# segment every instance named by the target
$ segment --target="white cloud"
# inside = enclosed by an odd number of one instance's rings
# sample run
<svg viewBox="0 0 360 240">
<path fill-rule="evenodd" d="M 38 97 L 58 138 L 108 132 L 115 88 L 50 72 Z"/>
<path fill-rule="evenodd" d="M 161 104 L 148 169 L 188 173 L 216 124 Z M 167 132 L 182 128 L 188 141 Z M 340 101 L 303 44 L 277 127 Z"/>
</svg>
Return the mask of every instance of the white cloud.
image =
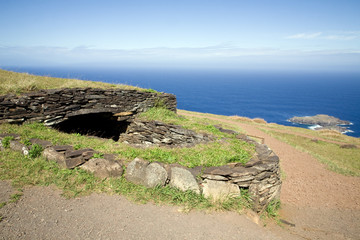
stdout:
<svg viewBox="0 0 360 240">
<path fill-rule="evenodd" d="M 350 31 L 348 32 L 344 32 L 334 33 L 324 36 L 325 39 L 332 40 L 351 40 L 360 39 L 360 31 Z"/>
<path fill-rule="evenodd" d="M 360 31 L 345 31 L 341 32 L 329 32 L 323 33 L 325 32 L 307 33 L 301 33 L 285 37 L 287 38 L 285 39 L 314 39 L 333 40 L 351 40 L 360 39 Z"/>
<path fill-rule="evenodd" d="M 318 37 L 323 34 L 321 33 L 323 32 L 317 32 L 315 33 L 301 33 L 289 36 L 288 36 L 285 38 L 292 39 L 313 39 Z"/>
<path fill-rule="evenodd" d="M 235 46 L 221 44 L 219 45 L 196 48 L 152 48 L 125 50 L 126 49 L 97 49 L 90 47 L 82 46 L 74 48 L 48 47 L 0 47 L 0 66 L 22 66 L 33 65 L 46 66 L 44 65 L 55 66 L 70 64 L 88 66 L 92 65 L 101 66 L 149 66 L 162 67 L 164 66 L 177 67 L 185 66 L 189 68 L 198 66 L 209 67 L 270 67 L 276 65 L 281 66 L 293 63 L 295 67 L 300 62 L 316 66 L 323 62 L 328 62 L 333 61 L 334 63 L 343 62 L 349 62 L 348 66 L 359 65 L 360 61 L 360 49 L 350 49 L 307 51 L 296 49 L 289 50 L 273 48 L 242 48 Z"/>
</svg>

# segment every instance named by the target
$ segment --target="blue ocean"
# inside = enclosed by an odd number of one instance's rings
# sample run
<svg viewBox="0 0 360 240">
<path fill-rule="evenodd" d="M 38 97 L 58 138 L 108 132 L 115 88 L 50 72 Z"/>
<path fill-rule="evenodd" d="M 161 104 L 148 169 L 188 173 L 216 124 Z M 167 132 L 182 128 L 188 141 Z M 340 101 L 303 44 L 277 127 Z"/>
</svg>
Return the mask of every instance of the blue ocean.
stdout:
<svg viewBox="0 0 360 240">
<path fill-rule="evenodd" d="M 346 133 L 351 136 L 360 137 L 360 73 L 331 73 L 327 72 L 275 71 L 205 70 L 135 69 L 107 68 L 76 68 L 72 67 L 52 68 L 36 68 L 32 67 L 22 68 L 9 67 L 4 69 L 20 72 L 57 77 L 73 78 L 111 83 L 119 83 L 154 89 L 163 92 L 176 94 L 179 109 L 225 115 L 236 115 L 254 118 L 262 118 L 269 122 L 292 126 L 294 125 L 286 120 L 294 116 L 310 116 L 318 114 L 327 114 L 350 122 L 354 125 L 349 126 L 350 132 Z"/>
</svg>

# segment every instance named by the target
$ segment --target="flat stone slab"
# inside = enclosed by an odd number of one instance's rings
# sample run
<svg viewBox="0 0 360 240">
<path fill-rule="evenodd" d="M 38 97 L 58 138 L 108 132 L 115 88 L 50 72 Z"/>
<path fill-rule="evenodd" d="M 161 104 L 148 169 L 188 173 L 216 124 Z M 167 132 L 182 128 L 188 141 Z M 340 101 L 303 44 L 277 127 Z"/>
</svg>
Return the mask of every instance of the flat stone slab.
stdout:
<svg viewBox="0 0 360 240">
<path fill-rule="evenodd" d="M 58 152 L 72 151 L 74 150 L 72 146 L 68 145 L 56 145 L 58 146 L 53 146 L 53 149 Z"/>
<path fill-rule="evenodd" d="M 53 146 L 51 145 L 53 144 L 49 141 L 38 139 L 30 139 L 30 142 L 33 144 L 37 144 L 41 146 L 45 149 L 45 148 Z"/>
<path fill-rule="evenodd" d="M 72 169 L 83 164 L 84 162 L 85 164 L 85 160 L 81 157 L 78 157 L 74 158 L 66 158 L 65 160 L 65 164 L 66 168 L 71 169 Z"/>
<path fill-rule="evenodd" d="M 69 151 L 71 150 L 66 151 L 65 156 L 67 158 L 72 158 L 81 156 L 86 153 L 89 152 L 94 152 L 94 150 L 90 149 L 79 149 L 81 150 Z"/>
</svg>

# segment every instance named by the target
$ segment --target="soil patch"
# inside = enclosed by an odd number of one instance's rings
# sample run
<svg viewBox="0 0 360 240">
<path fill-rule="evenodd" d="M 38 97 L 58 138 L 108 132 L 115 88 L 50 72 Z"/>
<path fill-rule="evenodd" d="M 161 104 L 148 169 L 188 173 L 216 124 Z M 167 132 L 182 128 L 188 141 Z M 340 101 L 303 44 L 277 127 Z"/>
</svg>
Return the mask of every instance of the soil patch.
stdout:
<svg viewBox="0 0 360 240">
<path fill-rule="evenodd" d="M 208 214 L 198 211 L 194 211 L 187 214 L 179 211 L 177 207 L 161 206 L 150 204 L 139 205 L 131 202 L 120 196 L 111 196 L 103 194 L 95 194 L 85 197 L 67 200 L 60 196 L 60 191 L 45 187 L 30 187 L 25 190 L 20 201 L 15 204 L 8 204 L 0 210 L 4 218 L 0 225 L 0 239 L 254 239 L 274 240 L 279 238 L 266 229 L 252 222 L 244 216 L 233 212 Z"/>
</svg>

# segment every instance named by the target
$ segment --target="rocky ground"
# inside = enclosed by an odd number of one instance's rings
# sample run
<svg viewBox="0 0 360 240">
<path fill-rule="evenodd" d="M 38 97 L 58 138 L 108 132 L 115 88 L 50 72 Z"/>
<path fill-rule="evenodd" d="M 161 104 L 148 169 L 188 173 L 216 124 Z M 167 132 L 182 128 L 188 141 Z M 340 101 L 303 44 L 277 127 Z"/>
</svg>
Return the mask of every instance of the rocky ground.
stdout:
<svg viewBox="0 0 360 240">
<path fill-rule="evenodd" d="M 261 222 L 257 225 L 258 219 L 251 215 L 241 215 L 232 212 L 212 213 L 193 211 L 186 213 L 177 207 L 161 206 L 150 204 L 141 205 L 133 203 L 120 196 L 111 196 L 97 193 L 87 197 L 67 200 L 61 197 L 59 190 L 48 187 L 30 187 L 25 189 L 24 194 L 17 203 L 10 203 L 0 209 L 1 220 L 0 225 L 0 239 L 335 239 L 360 239 L 360 190 L 359 186 L 360 178 L 343 176 L 329 171 L 313 157 L 275 139 L 250 125 L 228 120 L 222 120 L 230 123 L 239 125 L 251 135 L 255 135 L 265 139 L 265 143 L 277 153 L 281 161 L 281 166 L 286 176 L 283 182 L 281 198 L 282 206 L 280 219 L 286 222 L 279 225 L 273 222 Z M 2 181 L 0 185 L 0 202 L 8 201 L 9 197 L 14 191 L 8 182 Z"/>
</svg>

